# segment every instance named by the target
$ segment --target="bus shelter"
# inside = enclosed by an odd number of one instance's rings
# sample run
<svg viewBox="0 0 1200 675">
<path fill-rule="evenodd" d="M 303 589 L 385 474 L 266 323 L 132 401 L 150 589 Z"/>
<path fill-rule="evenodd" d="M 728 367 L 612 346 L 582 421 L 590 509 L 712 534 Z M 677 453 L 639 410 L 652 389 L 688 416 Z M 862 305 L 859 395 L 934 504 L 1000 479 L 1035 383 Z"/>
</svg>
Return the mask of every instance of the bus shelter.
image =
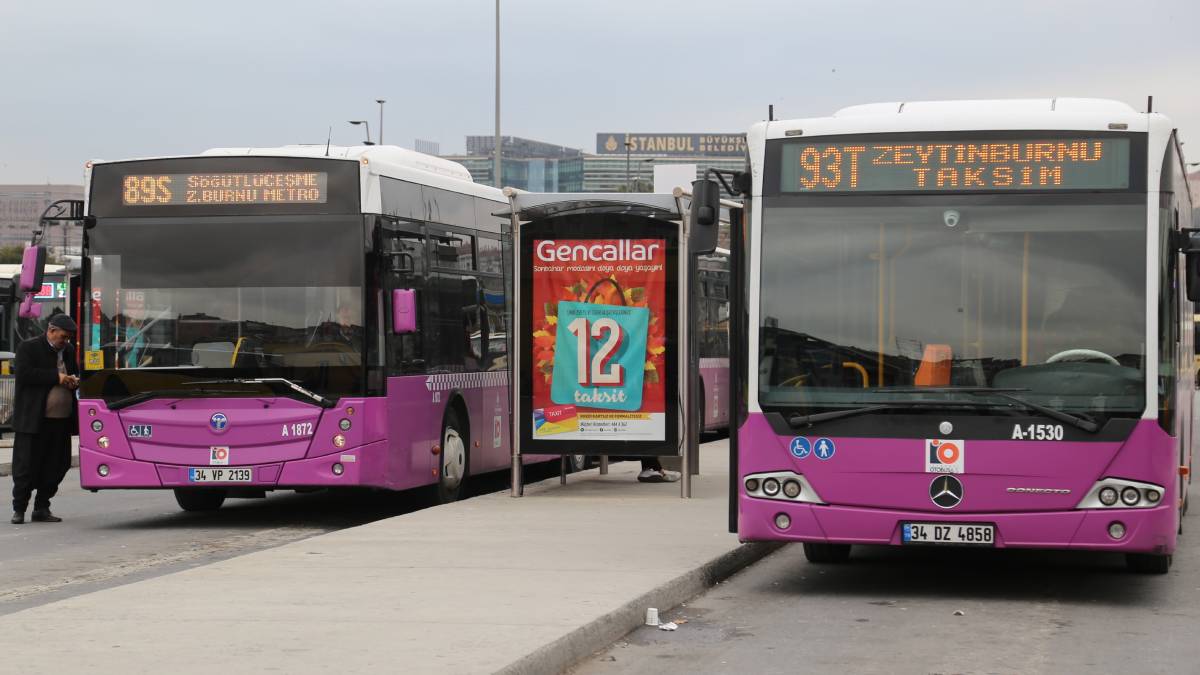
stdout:
<svg viewBox="0 0 1200 675">
<path fill-rule="evenodd" d="M 693 420 L 686 386 L 691 358 L 686 330 L 689 289 L 688 266 L 687 207 L 681 196 L 661 194 L 524 193 L 510 188 L 505 191 L 512 207 L 509 213 L 514 235 L 513 300 L 518 329 L 512 333 L 513 377 L 513 497 L 522 494 L 521 454 L 585 454 L 606 457 L 682 456 L 681 496 L 690 497 L 693 453 L 683 452 Z"/>
</svg>

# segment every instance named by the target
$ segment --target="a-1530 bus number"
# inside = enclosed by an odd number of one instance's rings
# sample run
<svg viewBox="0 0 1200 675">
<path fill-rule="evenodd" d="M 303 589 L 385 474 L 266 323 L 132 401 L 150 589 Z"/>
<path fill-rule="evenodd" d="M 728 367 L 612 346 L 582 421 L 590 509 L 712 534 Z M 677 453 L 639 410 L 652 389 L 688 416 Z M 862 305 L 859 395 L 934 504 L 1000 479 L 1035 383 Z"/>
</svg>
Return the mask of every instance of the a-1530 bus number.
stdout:
<svg viewBox="0 0 1200 675">
<path fill-rule="evenodd" d="M 1012 440 L 1057 441 L 1063 440 L 1064 436 L 1064 429 L 1063 425 L 1046 424 L 1031 424 L 1025 425 L 1015 424 L 1013 430 L 1011 437 Z"/>
</svg>

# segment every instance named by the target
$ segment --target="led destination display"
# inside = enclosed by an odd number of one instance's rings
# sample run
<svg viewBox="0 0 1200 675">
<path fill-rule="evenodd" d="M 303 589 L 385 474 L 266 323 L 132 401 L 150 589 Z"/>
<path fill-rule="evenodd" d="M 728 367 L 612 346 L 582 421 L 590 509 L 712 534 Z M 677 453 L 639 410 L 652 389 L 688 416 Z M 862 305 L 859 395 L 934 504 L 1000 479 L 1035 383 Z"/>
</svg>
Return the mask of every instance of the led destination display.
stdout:
<svg viewBox="0 0 1200 675">
<path fill-rule="evenodd" d="M 1128 189 L 1130 178 L 1130 139 L 1125 137 L 1023 138 L 1019 139 L 897 141 L 876 139 L 829 143 L 786 141 L 780 150 L 779 189 L 784 193 L 999 191 L 1110 190 Z"/>
<path fill-rule="evenodd" d="M 121 184 L 123 206 L 245 205 L 258 204 L 324 204 L 328 197 L 328 176 L 326 172 L 308 171 L 284 171 L 280 172 L 139 174 L 123 176 Z"/>
</svg>

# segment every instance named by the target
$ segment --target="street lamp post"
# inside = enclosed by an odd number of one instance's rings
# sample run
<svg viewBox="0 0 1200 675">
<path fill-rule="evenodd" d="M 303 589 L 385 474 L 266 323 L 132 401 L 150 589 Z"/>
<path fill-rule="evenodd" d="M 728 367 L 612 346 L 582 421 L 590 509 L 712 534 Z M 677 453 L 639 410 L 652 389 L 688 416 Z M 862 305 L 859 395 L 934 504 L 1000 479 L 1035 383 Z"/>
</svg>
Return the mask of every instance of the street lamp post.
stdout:
<svg viewBox="0 0 1200 675">
<path fill-rule="evenodd" d="M 381 146 L 383 143 L 383 138 L 382 134 L 383 124 L 383 111 L 386 100 L 380 99 L 376 99 L 376 101 L 379 105 L 380 109 L 379 116 L 379 121 L 378 142 Z"/>
<path fill-rule="evenodd" d="M 369 122 L 365 120 L 349 120 L 348 122 L 353 125 L 365 125 L 366 133 L 366 139 L 363 145 L 374 145 L 370 138 Z"/>
<path fill-rule="evenodd" d="M 494 157 L 493 171 L 495 187 L 502 188 L 501 175 L 501 137 L 500 114 L 500 94 L 501 90 L 500 75 L 500 0 L 496 0 L 495 16 L 495 128 L 493 153 Z"/>
</svg>

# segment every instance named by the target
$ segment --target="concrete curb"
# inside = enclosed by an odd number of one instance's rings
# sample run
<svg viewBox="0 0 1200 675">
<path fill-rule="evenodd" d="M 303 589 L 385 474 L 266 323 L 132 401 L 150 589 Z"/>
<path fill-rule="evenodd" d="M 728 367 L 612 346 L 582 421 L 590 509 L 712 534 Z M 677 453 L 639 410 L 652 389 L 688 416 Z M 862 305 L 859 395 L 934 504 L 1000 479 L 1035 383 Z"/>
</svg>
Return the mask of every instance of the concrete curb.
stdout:
<svg viewBox="0 0 1200 675">
<path fill-rule="evenodd" d="M 783 546 L 781 542 L 744 544 L 630 601 L 610 612 L 496 671 L 497 675 L 539 675 L 563 672 L 598 651 L 607 647 L 644 623 L 646 607 L 659 608 L 660 616 Z"/>
<path fill-rule="evenodd" d="M 0 477 L 3 477 L 11 475 L 11 462 L 6 463 L 0 463 Z M 78 455 L 73 455 L 72 459 L 71 468 L 79 468 L 79 459 Z"/>
</svg>

